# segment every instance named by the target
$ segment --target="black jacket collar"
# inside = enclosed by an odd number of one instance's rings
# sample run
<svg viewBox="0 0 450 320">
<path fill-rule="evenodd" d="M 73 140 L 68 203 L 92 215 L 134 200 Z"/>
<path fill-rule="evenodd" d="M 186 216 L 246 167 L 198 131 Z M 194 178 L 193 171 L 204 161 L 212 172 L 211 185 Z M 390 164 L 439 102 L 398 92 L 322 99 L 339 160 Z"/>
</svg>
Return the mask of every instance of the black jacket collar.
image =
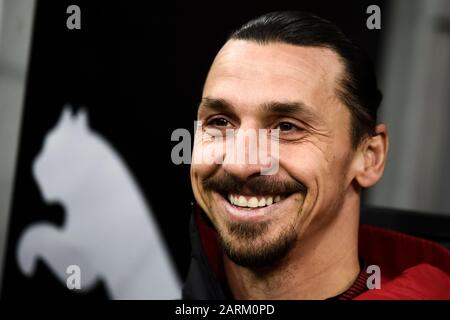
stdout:
<svg viewBox="0 0 450 320">
<path fill-rule="evenodd" d="M 189 300 L 223 300 L 227 298 L 218 278 L 213 271 L 203 250 L 199 232 L 196 222 L 196 214 L 193 213 L 190 220 L 190 229 L 191 253 L 191 261 L 188 273 L 182 292 L 182 298 Z"/>
</svg>

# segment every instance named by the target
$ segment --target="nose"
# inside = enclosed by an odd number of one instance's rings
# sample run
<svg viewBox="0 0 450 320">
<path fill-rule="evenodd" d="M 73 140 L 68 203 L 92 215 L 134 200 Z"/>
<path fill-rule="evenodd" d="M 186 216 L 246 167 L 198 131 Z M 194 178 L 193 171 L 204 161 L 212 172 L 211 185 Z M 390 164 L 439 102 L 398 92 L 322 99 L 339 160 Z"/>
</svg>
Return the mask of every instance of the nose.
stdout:
<svg viewBox="0 0 450 320">
<path fill-rule="evenodd" d="M 226 163 L 222 165 L 224 170 L 231 175 L 232 175 L 242 180 L 246 180 L 249 178 L 253 176 L 260 175 L 263 168 L 259 165 L 253 164 L 228 164 Z"/>
<path fill-rule="evenodd" d="M 261 174 L 267 165 L 263 165 L 261 161 L 261 152 L 260 148 L 267 148 L 263 146 L 258 139 L 258 135 L 256 130 L 250 129 L 245 130 L 239 129 L 233 137 L 226 140 L 226 148 L 224 160 L 222 166 L 223 170 L 241 180 L 245 180 L 252 176 Z"/>
</svg>

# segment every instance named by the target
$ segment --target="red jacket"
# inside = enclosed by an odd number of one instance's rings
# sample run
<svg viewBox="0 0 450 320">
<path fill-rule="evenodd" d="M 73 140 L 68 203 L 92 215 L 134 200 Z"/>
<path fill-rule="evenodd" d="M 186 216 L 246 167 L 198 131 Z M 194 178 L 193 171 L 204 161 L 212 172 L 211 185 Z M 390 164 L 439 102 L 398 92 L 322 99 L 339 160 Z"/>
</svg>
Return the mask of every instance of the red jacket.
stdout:
<svg viewBox="0 0 450 320">
<path fill-rule="evenodd" d="M 353 286 L 343 294 L 335 298 L 340 299 L 372 300 L 389 299 L 450 299 L 450 250 L 434 242 L 389 230 L 367 225 L 361 225 L 359 235 L 359 255 L 367 265 L 376 265 L 380 267 L 381 275 L 381 289 L 366 289 L 366 280 L 369 275 L 363 270 Z M 191 242 L 192 248 L 190 269 L 183 290 L 183 299 L 227 299 L 225 279 L 222 261 L 222 252 L 219 248 L 215 232 L 208 220 L 196 212 L 191 221 Z"/>
<path fill-rule="evenodd" d="M 401 299 L 423 299 L 427 300 L 436 299 L 450 299 L 450 251 L 444 247 L 434 242 L 393 231 L 372 226 L 361 225 L 359 235 L 359 251 L 364 260 L 379 266 L 381 271 L 381 288 L 366 291 L 354 299 L 360 300 Z"/>
</svg>

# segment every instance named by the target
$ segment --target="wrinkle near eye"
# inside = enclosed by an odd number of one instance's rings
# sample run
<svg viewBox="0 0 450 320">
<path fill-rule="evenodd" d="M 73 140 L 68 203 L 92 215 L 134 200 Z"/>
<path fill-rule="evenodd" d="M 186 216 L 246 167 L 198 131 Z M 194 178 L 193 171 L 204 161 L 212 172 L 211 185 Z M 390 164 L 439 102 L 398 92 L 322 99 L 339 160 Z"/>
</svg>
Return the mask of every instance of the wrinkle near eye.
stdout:
<svg viewBox="0 0 450 320">
<path fill-rule="evenodd" d="M 318 139 L 314 136 L 310 134 L 308 134 L 296 140 L 282 140 L 282 138 L 280 138 L 280 143 L 281 143 L 287 147 L 291 146 L 290 145 L 294 146 L 306 145 L 310 145 L 320 152 L 323 156 L 323 158 L 327 163 L 331 163 L 331 159 L 329 159 L 327 150 L 328 142 L 323 141 Z"/>
</svg>

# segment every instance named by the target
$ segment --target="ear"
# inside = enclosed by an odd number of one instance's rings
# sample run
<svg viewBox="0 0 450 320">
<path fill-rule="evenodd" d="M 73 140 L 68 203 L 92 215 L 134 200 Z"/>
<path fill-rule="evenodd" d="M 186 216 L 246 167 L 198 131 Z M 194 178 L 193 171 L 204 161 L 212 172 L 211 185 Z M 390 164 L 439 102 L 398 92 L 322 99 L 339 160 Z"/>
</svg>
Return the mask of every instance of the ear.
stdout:
<svg viewBox="0 0 450 320">
<path fill-rule="evenodd" d="M 371 187 L 379 181 L 383 174 L 388 152 L 389 142 L 387 130 L 386 126 L 383 124 L 378 124 L 375 129 L 375 135 L 367 138 L 361 143 L 359 152 L 361 154 L 358 158 L 358 169 L 355 178 L 359 185 L 364 188 Z"/>
<path fill-rule="evenodd" d="M 81 128 L 86 129 L 88 126 L 88 115 L 86 109 L 83 108 L 78 111 L 78 112 L 75 119 L 75 123 L 78 128 Z"/>
<path fill-rule="evenodd" d="M 60 117 L 58 121 L 58 124 L 70 123 L 72 119 L 73 114 L 72 113 L 72 109 L 70 105 L 65 105 L 63 108 L 63 110 Z"/>
</svg>

